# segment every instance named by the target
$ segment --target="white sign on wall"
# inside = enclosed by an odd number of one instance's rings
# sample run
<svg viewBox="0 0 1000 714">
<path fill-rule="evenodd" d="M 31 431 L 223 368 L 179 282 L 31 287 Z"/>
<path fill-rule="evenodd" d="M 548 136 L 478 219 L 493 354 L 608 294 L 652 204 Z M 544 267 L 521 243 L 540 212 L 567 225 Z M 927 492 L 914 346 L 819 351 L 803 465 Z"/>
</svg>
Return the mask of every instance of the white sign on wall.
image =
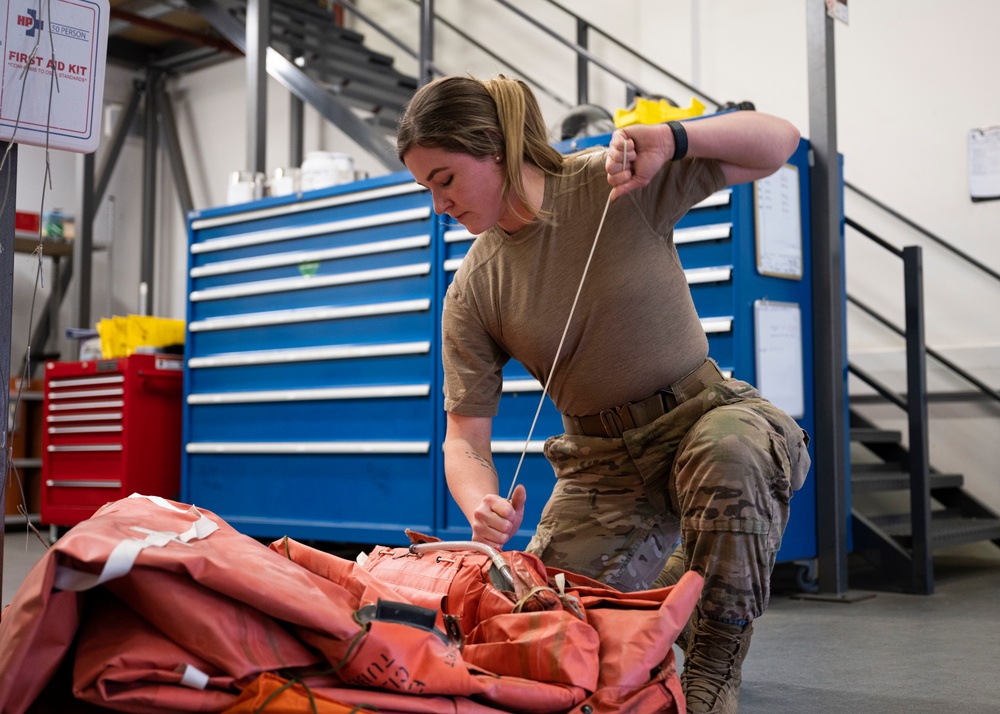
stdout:
<svg viewBox="0 0 1000 714">
<path fill-rule="evenodd" d="M 6 22 L 0 45 L 3 61 L 0 71 L 0 139 L 82 153 L 92 153 L 99 145 L 110 11 L 108 0 L 0 0 Z"/>
</svg>

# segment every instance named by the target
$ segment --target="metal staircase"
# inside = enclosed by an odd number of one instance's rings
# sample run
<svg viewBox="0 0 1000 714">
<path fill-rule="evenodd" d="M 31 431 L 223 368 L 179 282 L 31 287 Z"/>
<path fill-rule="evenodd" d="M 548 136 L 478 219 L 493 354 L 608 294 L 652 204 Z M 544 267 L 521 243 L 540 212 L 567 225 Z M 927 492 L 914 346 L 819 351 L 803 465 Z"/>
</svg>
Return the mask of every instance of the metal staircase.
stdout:
<svg viewBox="0 0 1000 714">
<path fill-rule="evenodd" d="M 987 507 L 966 490 L 964 475 L 939 471 L 930 464 L 926 376 L 926 359 L 930 357 L 968 384 L 977 398 L 1000 405 L 1000 393 L 925 344 L 924 329 L 922 250 L 916 245 L 899 250 L 850 217 L 845 222 L 852 231 L 899 257 L 904 263 L 905 327 L 899 327 L 872 308 L 848 294 L 847 301 L 906 341 L 907 393 L 900 395 L 851 362 L 848 370 L 875 391 L 877 398 L 907 412 L 907 446 L 903 445 L 903 432 L 883 429 L 853 408 L 849 409 L 851 449 L 851 509 L 854 552 L 876 567 L 885 580 L 910 593 L 930 594 L 934 591 L 933 552 L 947 547 L 989 541 L 1000 548 L 1000 515 Z M 849 188 L 958 255 L 972 267 L 1000 280 L 999 275 L 849 184 Z M 901 507 L 891 494 L 906 495 Z"/>
<path fill-rule="evenodd" d="M 917 551 L 930 554 L 947 547 L 990 540 L 1000 548 L 1000 516 L 989 509 L 964 489 L 965 479 L 962 474 L 940 472 L 932 466 L 928 469 L 928 485 L 931 510 L 924 548 L 920 549 L 914 540 L 914 521 L 911 510 L 874 514 L 865 507 L 866 497 L 876 494 L 908 493 L 910 489 L 909 451 L 902 445 L 902 432 L 882 429 L 852 408 L 850 412 L 850 435 L 852 443 L 877 456 L 879 461 L 851 461 L 852 521 L 854 552 L 881 570 L 886 579 L 908 592 L 928 594 L 933 591 L 932 570 L 917 561 Z"/>
<path fill-rule="evenodd" d="M 270 10 L 266 18 L 252 18 L 266 25 L 264 35 L 267 44 L 265 61 L 267 73 L 302 101 L 311 106 L 389 168 L 401 168 L 388 139 L 396 124 L 402 108 L 418 86 L 418 80 L 396 71 L 392 57 L 373 51 L 364 45 L 363 36 L 336 23 L 333 13 L 308 0 L 277 0 L 268 3 Z M 243 52 L 247 52 L 248 3 L 243 0 L 190 0 L 189 6 L 219 34 Z"/>
</svg>

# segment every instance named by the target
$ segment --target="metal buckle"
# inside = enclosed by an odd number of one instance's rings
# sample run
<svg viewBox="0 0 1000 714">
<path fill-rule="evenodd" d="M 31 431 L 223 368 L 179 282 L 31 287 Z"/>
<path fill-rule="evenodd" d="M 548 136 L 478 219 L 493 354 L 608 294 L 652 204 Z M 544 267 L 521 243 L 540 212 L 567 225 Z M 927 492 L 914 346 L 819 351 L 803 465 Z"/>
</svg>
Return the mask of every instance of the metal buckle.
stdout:
<svg viewBox="0 0 1000 714">
<path fill-rule="evenodd" d="M 607 409 L 600 411 L 600 417 L 601 423 L 609 437 L 620 438 L 624 430 L 624 423 L 620 412 L 621 406 Z"/>
</svg>

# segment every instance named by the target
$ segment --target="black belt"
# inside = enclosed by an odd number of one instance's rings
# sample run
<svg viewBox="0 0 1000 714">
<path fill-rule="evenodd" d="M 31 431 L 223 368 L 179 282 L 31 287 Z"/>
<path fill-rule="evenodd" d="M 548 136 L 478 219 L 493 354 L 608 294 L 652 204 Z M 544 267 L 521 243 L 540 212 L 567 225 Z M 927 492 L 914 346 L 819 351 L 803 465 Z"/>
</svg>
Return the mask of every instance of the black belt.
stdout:
<svg viewBox="0 0 1000 714">
<path fill-rule="evenodd" d="M 708 359 L 698 368 L 668 387 L 642 400 L 603 410 L 594 414 L 578 417 L 562 415 L 563 426 L 566 434 L 597 436 L 602 437 L 619 437 L 625 431 L 648 424 L 705 389 L 708 385 L 723 382 L 725 379 L 714 360 Z"/>
</svg>

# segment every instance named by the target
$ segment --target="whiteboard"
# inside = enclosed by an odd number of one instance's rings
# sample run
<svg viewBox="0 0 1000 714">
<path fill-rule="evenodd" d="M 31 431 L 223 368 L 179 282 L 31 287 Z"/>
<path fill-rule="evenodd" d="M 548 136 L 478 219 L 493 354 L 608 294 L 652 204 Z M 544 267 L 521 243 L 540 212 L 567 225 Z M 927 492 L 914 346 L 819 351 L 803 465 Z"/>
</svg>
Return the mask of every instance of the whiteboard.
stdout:
<svg viewBox="0 0 1000 714">
<path fill-rule="evenodd" d="M 756 385 L 763 396 L 795 419 L 805 416 L 801 312 L 799 304 L 756 300 L 754 304 L 754 314 L 756 357 Z"/>
<path fill-rule="evenodd" d="M 798 168 L 787 163 L 775 173 L 755 182 L 754 187 L 757 269 L 760 274 L 791 279 L 801 279 L 803 273 L 801 212 Z"/>
</svg>

